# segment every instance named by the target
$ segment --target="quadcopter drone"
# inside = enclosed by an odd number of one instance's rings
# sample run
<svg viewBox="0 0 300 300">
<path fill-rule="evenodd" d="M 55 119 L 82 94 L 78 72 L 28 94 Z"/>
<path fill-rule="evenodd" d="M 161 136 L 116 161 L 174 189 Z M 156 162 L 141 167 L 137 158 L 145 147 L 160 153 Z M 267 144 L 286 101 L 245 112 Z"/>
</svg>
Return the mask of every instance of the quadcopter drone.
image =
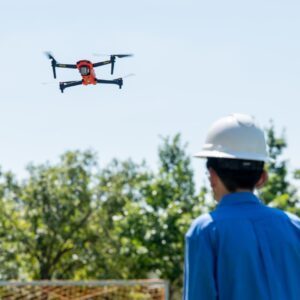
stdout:
<svg viewBox="0 0 300 300">
<path fill-rule="evenodd" d="M 110 60 L 103 61 L 101 62 L 93 63 L 87 60 L 80 60 L 75 64 L 65 64 L 57 63 L 56 59 L 52 55 L 50 52 L 46 52 L 47 57 L 51 60 L 52 70 L 53 68 L 53 75 L 56 79 L 56 67 L 63 68 L 78 69 L 81 76 L 82 76 L 82 80 L 76 81 L 70 81 L 60 82 L 59 85 L 62 94 L 66 88 L 75 86 L 80 85 L 88 85 L 92 84 L 94 85 L 98 83 L 105 84 L 114 84 L 118 85 L 121 90 L 123 83 L 123 78 L 119 78 L 110 80 L 97 79 L 95 73 L 94 68 L 97 67 L 109 64 L 111 64 L 111 75 L 114 71 L 114 66 L 116 58 L 120 58 L 129 57 L 133 54 L 116 54 L 110 55 Z"/>
</svg>

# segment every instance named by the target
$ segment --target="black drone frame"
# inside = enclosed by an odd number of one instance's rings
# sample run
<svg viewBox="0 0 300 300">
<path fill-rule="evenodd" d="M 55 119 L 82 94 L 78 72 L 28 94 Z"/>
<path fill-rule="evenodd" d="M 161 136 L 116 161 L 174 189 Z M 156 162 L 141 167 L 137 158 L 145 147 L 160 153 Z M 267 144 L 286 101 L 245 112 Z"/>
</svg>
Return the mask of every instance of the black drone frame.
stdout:
<svg viewBox="0 0 300 300">
<path fill-rule="evenodd" d="M 51 60 L 51 64 L 54 78 L 56 78 L 56 67 L 61 68 L 78 69 L 83 79 L 78 81 L 70 81 L 60 82 L 59 86 L 62 94 L 66 88 L 84 84 L 84 85 L 100 83 L 103 84 L 113 84 L 118 85 L 121 90 L 123 83 L 123 79 L 119 78 L 111 80 L 97 79 L 94 70 L 95 67 L 103 66 L 104 65 L 111 64 L 111 75 L 114 71 L 115 62 L 116 58 L 130 57 L 133 54 L 116 54 L 110 55 L 110 60 L 95 63 L 91 63 L 90 61 L 85 60 L 81 60 L 74 64 L 64 64 L 58 63 L 54 57 L 48 52 L 46 52 L 47 57 Z M 82 67 L 86 67 L 90 70 L 88 74 L 83 74 Z"/>
<path fill-rule="evenodd" d="M 83 80 L 79 80 L 81 81 L 71 81 L 61 82 L 59 83 L 59 87 L 62 93 L 63 93 L 65 88 L 81 85 L 83 84 Z M 95 79 L 97 83 L 108 84 L 114 84 L 118 85 L 120 89 L 122 88 L 123 84 L 123 79 L 121 78 L 116 78 L 118 79 L 111 80 Z"/>
</svg>

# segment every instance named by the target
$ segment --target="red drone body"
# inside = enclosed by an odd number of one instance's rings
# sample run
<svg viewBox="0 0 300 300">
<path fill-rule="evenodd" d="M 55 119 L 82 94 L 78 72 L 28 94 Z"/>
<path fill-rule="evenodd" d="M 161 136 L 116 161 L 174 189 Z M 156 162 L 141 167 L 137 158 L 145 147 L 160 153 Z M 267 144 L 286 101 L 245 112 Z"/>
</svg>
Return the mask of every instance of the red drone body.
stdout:
<svg viewBox="0 0 300 300">
<path fill-rule="evenodd" d="M 123 82 L 123 78 L 112 79 L 112 80 L 97 79 L 94 68 L 108 64 L 111 64 L 111 74 L 113 74 L 115 61 L 116 58 L 120 58 L 132 56 L 131 54 L 118 54 L 110 55 L 110 60 L 103 61 L 101 62 L 93 63 L 87 60 L 81 60 L 74 64 L 64 64 L 58 63 L 52 55 L 48 52 L 46 52 L 47 57 L 52 61 L 51 66 L 52 64 L 53 74 L 54 78 L 56 78 L 56 67 L 63 68 L 77 69 L 82 77 L 82 80 L 78 81 L 70 81 L 60 82 L 59 86 L 62 93 L 63 93 L 65 88 L 71 87 L 79 85 L 94 85 L 98 83 L 107 84 L 114 84 L 119 86 L 119 88 L 122 88 Z"/>
<path fill-rule="evenodd" d="M 79 71 L 82 77 L 82 84 L 85 85 L 93 84 L 95 85 L 97 83 L 96 78 L 95 72 L 93 66 L 93 65 L 90 61 L 86 60 L 81 60 L 76 63 L 77 68 Z"/>
</svg>

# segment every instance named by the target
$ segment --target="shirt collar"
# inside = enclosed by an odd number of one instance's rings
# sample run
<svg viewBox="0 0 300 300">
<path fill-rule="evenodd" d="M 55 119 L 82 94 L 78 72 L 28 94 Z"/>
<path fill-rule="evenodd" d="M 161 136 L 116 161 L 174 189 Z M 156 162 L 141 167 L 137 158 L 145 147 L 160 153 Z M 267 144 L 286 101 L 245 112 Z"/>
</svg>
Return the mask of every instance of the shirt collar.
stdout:
<svg viewBox="0 0 300 300">
<path fill-rule="evenodd" d="M 234 193 L 231 193 L 224 196 L 223 196 L 218 205 L 218 207 L 229 206 L 240 204 L 250 203 L 257 204 L 261 204 L 261 200 L 257 197 L 251 192 L 238 192 Z"/>
</svg>

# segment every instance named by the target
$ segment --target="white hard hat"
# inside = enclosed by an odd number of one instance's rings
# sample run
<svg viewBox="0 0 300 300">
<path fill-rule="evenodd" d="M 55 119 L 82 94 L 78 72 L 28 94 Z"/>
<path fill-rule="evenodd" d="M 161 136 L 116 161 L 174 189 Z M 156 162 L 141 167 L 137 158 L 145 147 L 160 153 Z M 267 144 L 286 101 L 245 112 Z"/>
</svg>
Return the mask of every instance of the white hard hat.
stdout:
<svg viewBox="0 0 300 300">
<path fill-rule="evenodd" d="M 263 162 L 269 161 L 264 133 L 262 130 L 255 122 L 253 117 L 245 114 L 232 114 L 222 118 L 215 122 L 209 130 L 207 136 L 205 143 L 201 151 L 195 154 L 195 157 L 207 158 L 211 157 L 220 158 L 239 159 L 259 161 L 265 161 Z"/>
</svg>

